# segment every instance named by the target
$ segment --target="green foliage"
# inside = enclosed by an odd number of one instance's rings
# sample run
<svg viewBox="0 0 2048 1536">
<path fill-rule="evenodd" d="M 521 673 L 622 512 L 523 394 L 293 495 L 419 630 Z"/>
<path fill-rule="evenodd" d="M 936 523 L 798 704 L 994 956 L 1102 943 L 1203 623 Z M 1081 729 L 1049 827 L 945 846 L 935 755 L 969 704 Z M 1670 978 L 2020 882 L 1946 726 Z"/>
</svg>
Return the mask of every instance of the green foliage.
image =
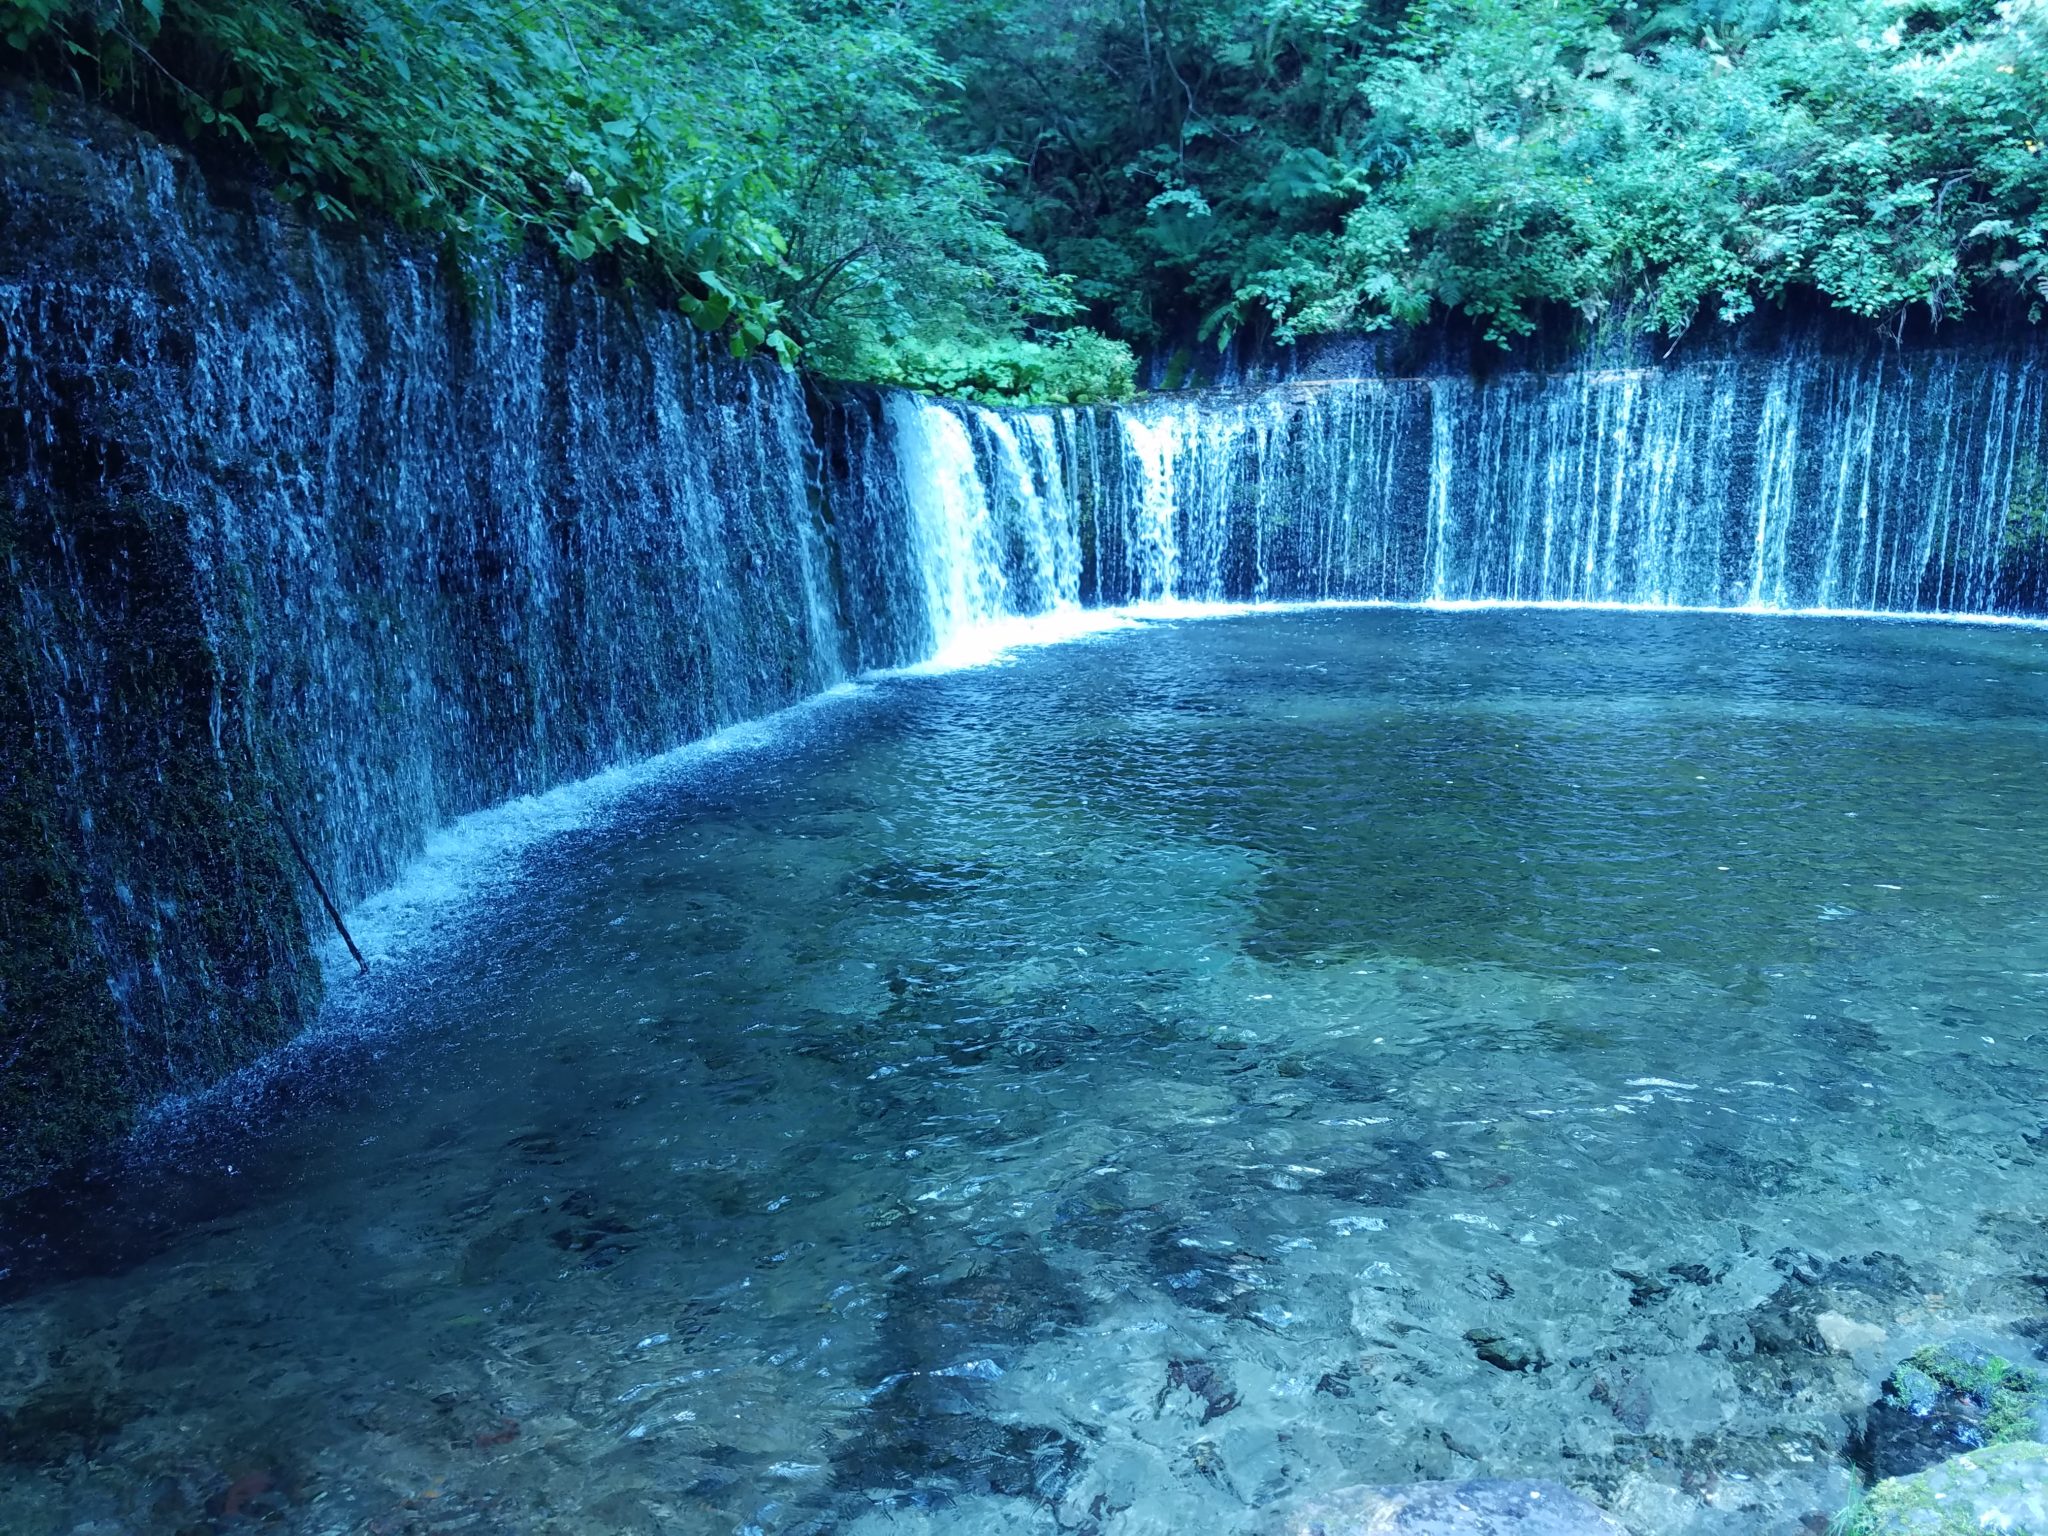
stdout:
<svg viewBox="0 0 2048 1536">
<path fill-rule="evenodd" d="M 667 295 L 740 354 L 764 350 L 833 374 L 1016 398 L 1102 398 L 1130 388 L 1129 360 L 1095 336 L 1059 337 L 1079 317 L 1141 346 L 1262 328 L 1281 337 L 1412 324 L 1455 311 L 1505 347 L 1555 307 L 1677 336 L 1703 313 L 1733 320 L 1799 291 L 1876 322 L 1918 306 L 1942 318 L 1993 292 L 2048 308 L 2048 7 L 2027 0 L 935 0 L 0 0 L 0 32 L 43 79 L 69 78 L 140 113 L 259 160 L 280 191 L 337 220 L 376 214 L 444 237 L 474 261 L 532 242 Z"/>
<path fill-rule="evenodd" d="M 854 371 L 860 376 L 931 392 L 995 402 L 1074 404 L 1129 399 L 1133 392 L 1134 359 L 1127 345 L 1086 330 L 1070 330 L 1045 341 L 1011 340 L 980 344 L 939 341 L 887 355 L 863 359 Z"/>
<path fill-rule="evenodd" d="M 655 46 L 602 2 L 446 5 L 432 0 L 121 0 L 117 3 L 0 0 L 13 45 L 42 33 L 105 93 L 172 117 L 188 137 L 243 146 L 266 166 L 281 197 L 305 200 L 322 217 L 347 221 L 369 212 L 452 238 L 466 255 L 482 257 L 533 235 L 574 262 L 610 252 L 631 278 L 671 284 L 693 314 L 762 346 L 775 317 L 772 303 L 738 276 L 771 260 L 780 237 L 758 211 L 765 192 L 758 171 L 722 143 L 716 105 L 680 95 L 669 83 L 679 61 L 673 48 Z"/>
<path fill-rule="evenodd" d="M 448 240 L 466 264 L 488 264 L 531 242 L 667 297 L 739 355 L 762 351 L 844 374 L 868 361 L 887 374 L 941 339 L 1023 347 L 1034 328 L 1072 313 L 1066 287 L 1004 231 L 991 201 L 990 160 L 941 150 L 931 133 L 958 83 L 902 17 L 866 0 L 48 0 L 0 0 L 0 34 L 41 79 L 71 82 L 136 115 L 255 161 L 279 193 L 332 220 L 381 217 Z"/>
<path fill-rule="evenodd" d="M 1445 309 L 1470 315 L 1502 345 L 1532 328 L 1542 307 L 1563 304 L 1592 317 L 1618 310 L 1655 332 L 1681 333 L 1702 310 L 1733 319 L 1799 288 L 1863 317 L 1891 317 L 1911 305 L 1953 315 L 1983 289 L 2047 298 L 2048 19 L 2024 0 L 1677 0 L 1415 0 L 1153 0 L 1142 6 L 1091 0 L 1054 8 L 985 0 L 955 47 L 973 89 L 970 142 L 1004 146 L 1016 160 L 1005 186 L 1012 227 L 1070 274 L 1095 317 L 1142 341 L 1169 335 L 1194 318 L 1216 338 L 1257 322 L 1282 336 L 1414 322 Z"/>
</svg>

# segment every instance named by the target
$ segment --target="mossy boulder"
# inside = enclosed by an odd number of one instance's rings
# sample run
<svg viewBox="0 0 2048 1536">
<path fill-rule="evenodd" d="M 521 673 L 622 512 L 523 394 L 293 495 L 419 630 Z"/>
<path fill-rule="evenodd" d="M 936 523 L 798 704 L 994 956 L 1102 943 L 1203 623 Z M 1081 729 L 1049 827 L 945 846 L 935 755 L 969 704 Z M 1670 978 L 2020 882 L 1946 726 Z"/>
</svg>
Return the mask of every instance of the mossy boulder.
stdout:
<svg viewBox="0 0 2048 1536">
<path fill-rule="evenodd" d="M 1991 1446 L 1951 1458 L 1926 1471 L 1880 1482 L 1864 1499 L 1837 1517 L 1830 1527 L 1830 1536 L 1982 1536 L 1988 1532 L 2012 1536 L 2048 1536 L 2048 1446 L 2032 1440 Z"/>
<path fill-rule="evenodd" d="M 1898 1366 L 1886 1380 L 1850 1450 L 1853 1458 L 1873 1481 L 1904 1477 L 1926 1469 L 1956 1454 L 2010 1442 L 2048 1440 L 2048 1377 L 1988 1349 L 1966 1344 L 1924 1347 Z"/>
</svg>

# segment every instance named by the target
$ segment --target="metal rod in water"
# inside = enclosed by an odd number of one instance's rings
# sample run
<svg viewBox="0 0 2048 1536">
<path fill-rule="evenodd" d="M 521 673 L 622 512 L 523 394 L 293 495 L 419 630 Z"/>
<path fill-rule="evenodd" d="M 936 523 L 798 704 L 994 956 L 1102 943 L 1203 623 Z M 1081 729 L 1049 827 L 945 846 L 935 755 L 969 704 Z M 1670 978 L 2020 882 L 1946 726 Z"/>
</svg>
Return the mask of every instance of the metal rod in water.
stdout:
<svg viewBox="0 0 2048 1536">
<path fill-rule="evenodd" d="M 364 975 L 370 973 L 368 964 L 349 932 L 337 907 L 310 862 L 277 796 L 272 793 L 272 806 L 288 844 L 315 890 L 326 912 Z"/>
</svg>

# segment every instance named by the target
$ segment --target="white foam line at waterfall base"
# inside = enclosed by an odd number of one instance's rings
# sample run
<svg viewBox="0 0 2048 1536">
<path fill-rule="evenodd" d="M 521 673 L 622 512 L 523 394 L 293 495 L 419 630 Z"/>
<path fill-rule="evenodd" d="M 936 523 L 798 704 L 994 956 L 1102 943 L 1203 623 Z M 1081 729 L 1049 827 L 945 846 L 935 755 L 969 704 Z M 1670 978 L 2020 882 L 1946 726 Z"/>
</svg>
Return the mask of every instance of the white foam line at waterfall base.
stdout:
<svg viewBox="0 0 2048 1536">
<path fill-rule="evenodd" d="M 594 827 L 635 793 L 660 783 L 686 782 L 692 772 L 733 753 L 772 748 L 819 710 L 862 695 L 889 678 L 938 676 L 1006 663 L 1025 650 L 1068 644 L 1157 624 L 1297 613 L 1372 610 L 1456 613 L 1525 610 L 1599 613 L 1698 614 L 1760 618 L 1846 620 L 2048 629 L 2048 619 L 2014 616 L 1767 607 L 1708 607 L 1578 600 L 1434 599 L 1417 602 L 1353 599 L 1230 602 L 1167 598 L 1100 609 L 1063 606 L 1045 614 L 989 619 L 956 636 L 936 657 L 900 668 L 879 670 L 758 720 L 743 722 L 658 755 L 607 769 L 597 775 L 469 814 L 435 833 L 393 885 L 359 903 L 346 917 L 373 968 L 371 981 L 358 980 L 337 936 L 329 936 L 320 954 L 334 1000 L 347 1004 L 372 990 L 377 972 L 414 958 L 466 928 L 481 898 L 512 875 L 521 860 L 558 836 Z"/>
<path fill-rule="evenodd" d="M 1155 624 L 1322 611 L 1388 610 L 1456 613 L 1504 610 L 1680 614 L 1930 623 L 2048 629 L 2048 619 L 2013 616 L 1756 607 L 1706 607 L 1597 601 L 1438 599 L 1410 602 L 1364 599 L 1229 602 L 1167 598 L 1109 608 L 1061 607 L 1045 614 L 992 618 L 958 635 L 935 657 L 903 667 L 874 672 L 758 720 L 737 724 L 655 756 L 612 767 L 594 776 L 471 813 L 433 834 L 393 885 L 366 899 L 346 914 L 352 932 L 373 966 L 371 982 L 358 980 L 337 936 L 328 936 L 320 957 L 336 1002 L 358 998 L 373 986 L 376 973 L 443 942 L 471 922 L 477 902 L 515 870 L 519 861 L 558 836 L 596 826 L 635 793 L 659 783 L 685 781 L 692 772 L 733 753 L 771 748 L 816 711 L 859 696 L 887 678 L 944 675 L 1007 662 L 1021 651 L 1071 643 Z"/>
<path fill-rule="evenodd" d="M 873 692 L 872 683 L 846 682 L 761 719 L 738 723 L 663 753 L 607 769 L 593 776 L 471 813 L 435 832 L 393 885 L 363 900 L 344 916 L 372 968 L 360 976 L 337 935 L 329 933 L 316 950 L 328 987 L 319 1023 L 207 1089 L 167 1096 L 152 1106 L 134 1136 L 138 1147 L 175 1141 L 195 1113 L 252 1099 L 264 1085 L 342 1043 L 385 1032 L 389 985 L 434 951 L 476 928 L 518 878 L 525 860 L 563 835 L 594 828 L 620 812 L 632 797 L 655 786 L 687 783 L 693 775 L 736 754 L 765 751 L 784 745 L 818 714 Z"/>
<path fill-rule="evenodd" d="M 845 682 L 767 716 L 735 724 L 653 756 L 620 764 L 586 778 L 470 813 L 434 833 L 393 885 L 363 900 L 345 916 L 357 941 L 372 964 L 372 986 L 377 968 L 410 959 L 422 948 L 441 942 L 471 921 L 471 908 L 515 871 L 519 861 L 555 838 L 601 824 L 638 792 L 659 784 L 686 782 L 695 773 L 731 755 L 774 748 L 820 712 L 871 691 L 862 682 Z M 336 935 L 323 948 L 321 959 L 336 999 L 347 999 L 367 985 L 354 978 Z"/>
<path fill-rule="evenodd" d="M 1158 613 L 1143 605 L 1112 608 L 1085 608 L 1068 605 L 1037 615 L 1005 616 L 990 619 L 952 636 L 935 656 L 923 661 L 870 674 L 874 677 L 941 675 L 1001 663 L 1023 650 L 1069 643 L 1136 627 L 1148 618 L 1194 616 Z"/>
<path fill-rule="evenodd" d="M 1053 615 L 1017 620 L 1009 638 L 996 642 L 1008 625 L 999 626 L 985 643 L 973 636 L 957 653 L 958 659 L 943 657 L 874 676 L 911 676 L 950 672 L 1005 659 L 1024 647 L 1057 644 L 1154 624 L 1321 612 L 1372 611 L 1460 614 L 1505 611 L 1715 616 L 1780 620 L 1853 621 L 2048 630 L 2048 617 L 2015 615 L 1756 605 L 1705 605 L 1577 599 L 1434 598 L 1415 600 L 1365 599 L 1214 600 L 1163 598 L 1099 609 L 1080 610 L 1051 624 L 1040 623 Z"/>
<path fill-rule="evenodd" d="M 1430 600 L 1419 602 L 1336 600 L 1216 602 L 1168 598 L 1104 609 L 1062 607 L 1041 615 L 986 620 L 927 662 L 868 674 L 759 719 L 737 724 L 655 756 L 611 768 L 591 777 L 469 814 L 435 833 L 393 885 L 359 903 L 345 916 L 373 968 L 367 978 L 355 973 L 338 936 L 330 935 L 319 950 L 329 994 L 319 1024 L 209 1088 L 160 1100 L 146 1115 L 131 1144 L 148 1157 L 180 1141 L 197 1114 L 254 1101 L 266 1085 L 344 1043 L 384 1033 L 389 983 L 487 917 L 530 857 L 556 838 L 602 825 L 639 792 L 664 784 L 687 784 L 692 775 L 733 755 L 774 749 L 820 712 L 871 694 L 879 682 L 941 675 L 1006 663 L 1020 650 L 1053 646 L 1165 623 L 1328 611 L 1378 610 L 1459 613 L 1499 610 L 1540 610 L 1932 623 L 2048 630 L 2048 619 L 1986 615 L 1638 604 L 1584 601 Z"/>
<path fill-rule="evenodd" d="M 1816 619 L 2034 629 L 2048 629 L 2048 617 L 1998 614 L 1901 610 L 1877 610 L 1814 606 L 1774 606 L 1768 603 L 1733 605 L 1705 605 L 1597 600 L 1525 599 L 1462 599 L 1434 598 L 1413 602 L 1339 600 L 1277 607 L 1348 607 L 1401 609 L 1450 613 L 1513 610 L 1655 614 L 1690 614 L 1777 619 Z"/>
</svg>

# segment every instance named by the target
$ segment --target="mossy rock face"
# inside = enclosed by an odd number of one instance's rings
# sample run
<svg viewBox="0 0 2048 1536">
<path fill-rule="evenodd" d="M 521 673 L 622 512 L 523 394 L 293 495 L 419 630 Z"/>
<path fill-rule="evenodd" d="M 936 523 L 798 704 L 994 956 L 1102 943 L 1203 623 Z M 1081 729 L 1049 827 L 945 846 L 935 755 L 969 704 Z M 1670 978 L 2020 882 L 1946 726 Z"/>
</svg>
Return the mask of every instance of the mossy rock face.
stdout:
<svg viewBox="0 0 2048 1536">
<path fill-rule="evenodd" d="M 167 346 L 132 328 L 139 313 L 196 309 L 193 277 L 155 239 L 167 183 L 136 172 L 137 132 L 105 114 L 0 88 L 0 282 L 34 296 L 61 281 L 64 303 L 23 299 L 0 354 L 0 1197 L 111 1147 L 164 1094 L 202 1088 L 302 1029 L 316 1012 L 321 986 L 301 902 L 300 875 L 271 800 L 276 775 L 298 768 L 283 734 L 292 724 L 260 699 L 250 568 L 215 507 L 166 464 L 166 388 L 194 344 L 188 333 Z M 180 463 L 210 454 L 203 422 L 172 439 Z"/>
<path fill-rule="evenodd" d="M 0 563 L 8 595 L 0 604 L 0 1123 L 0 1196 L 109 1146 L 163 1093 L 205 1085 L 305 1027 L 321 991 L 296 887 L 299 878 L 270 801 L 261 722 L 251 719 L 230 626 L 211 622 L 213 597 L 180 508 L 104 481 L 72 480 L 49 459 L 13 484 L 42 490 L 0 501 Z"/>
<path fill-rule="evenodd" d="M 1988 1532 L 2014 1536 L 2048 1536 L 2048 1444 L 2022 1440 L 1960 1455 L 1916 1475 L 1886 1480 L 1832 1523 L 1829 1536 L 1982 1536 Z"/>
<path fill-rule="evenodd" d="M 1967 1344 L 1925 1347 L 1896 1368 L 1884 1385 L 1851 1449 L 1857 1463 L 1873 1481 L 1903 1477 L 1932 1466 L 1953 1455 L 1995 1445 L 2048 1439 L 2048 1377 L 1991 1351 Z"/>
</svg>

